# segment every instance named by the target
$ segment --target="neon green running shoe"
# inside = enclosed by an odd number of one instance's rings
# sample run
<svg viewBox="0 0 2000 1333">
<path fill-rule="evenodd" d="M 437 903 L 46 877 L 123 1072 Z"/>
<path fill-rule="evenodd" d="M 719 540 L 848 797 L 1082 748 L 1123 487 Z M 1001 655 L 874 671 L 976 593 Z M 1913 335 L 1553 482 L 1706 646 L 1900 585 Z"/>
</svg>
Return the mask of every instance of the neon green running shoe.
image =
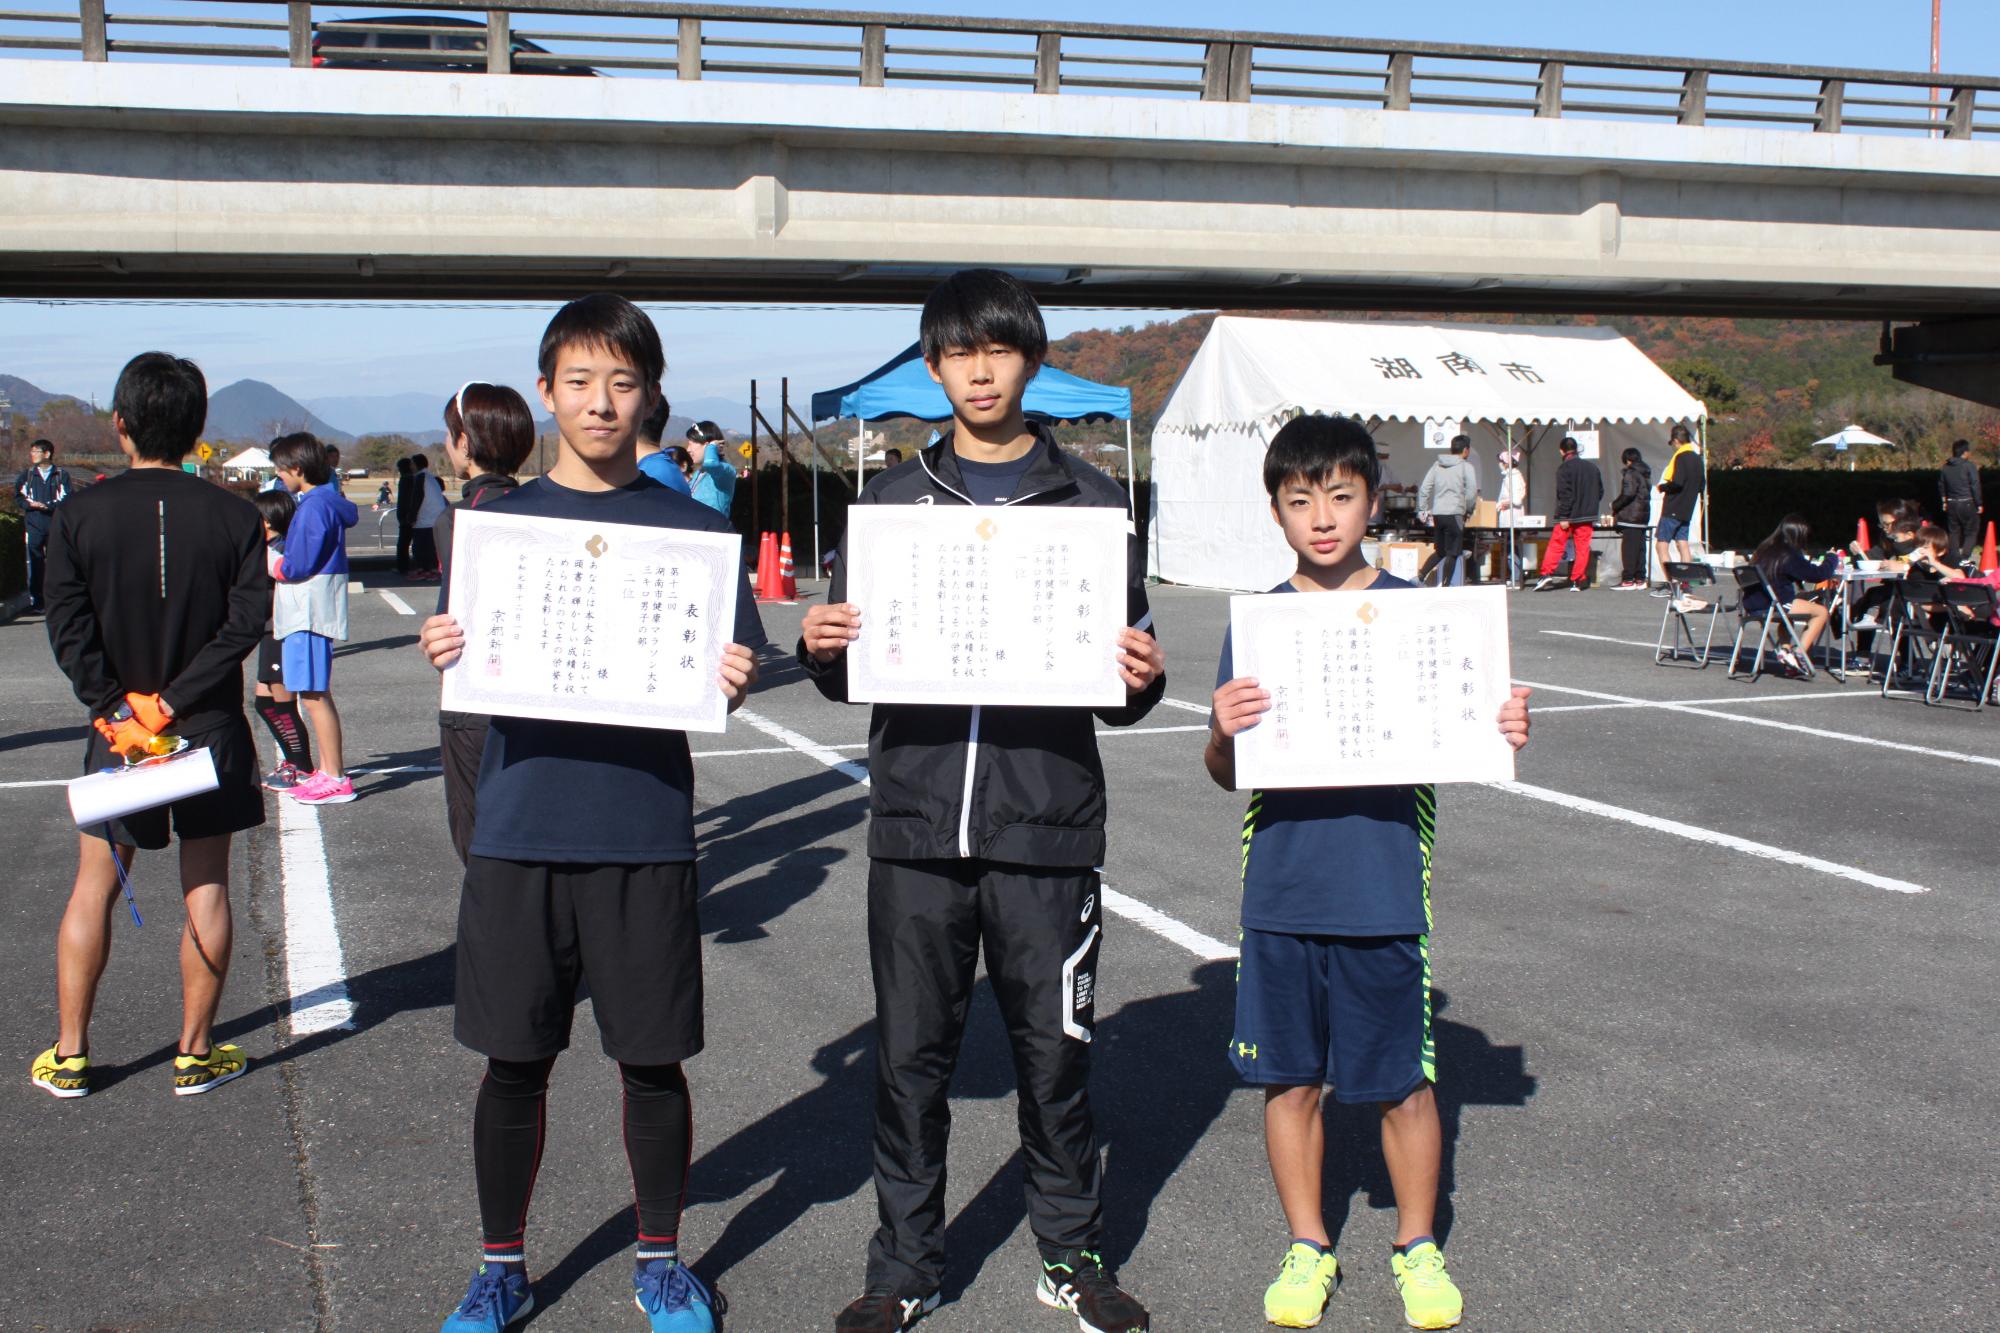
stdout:
<svg viewBox="0 0 2000 1333">
<path fill-rule="evenodd" d="M 1279 1276 L 1267 1289 L 1264 1298 L 1265 1319 L 1271 1324 L 1288 1328 L 1310 1328 L 1319 1324 L 1337 1281 L 1338 1261 L 1331 1251 L 1318 1251 L 1307 1243 L 1294 1241 L 1286 1252 Z"/>
<path fill-rule="evenodd" d="M 1442 1254 L 1434 1242 L 1425 1239 L 1401 1253 L 1391 1252 L 1391 1269 L 1404 1304 L 1406 1322 L 1413 1328 L 1428 1330 L 1452 1328 L 1461 1320 L 1464 1300 L 1447 1272 Z"/>
</svg>

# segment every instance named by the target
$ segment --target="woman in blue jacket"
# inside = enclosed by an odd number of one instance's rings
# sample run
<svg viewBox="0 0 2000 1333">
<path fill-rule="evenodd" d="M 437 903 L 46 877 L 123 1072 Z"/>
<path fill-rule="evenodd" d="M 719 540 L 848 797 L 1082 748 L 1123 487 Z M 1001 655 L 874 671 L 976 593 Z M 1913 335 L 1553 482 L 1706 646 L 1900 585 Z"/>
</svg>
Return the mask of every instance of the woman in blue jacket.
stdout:
<svg viewBox="0 0 2000 1333">
<path fill-rule="evenodd" d="M 1799 585 L 1822 582 L 1834 577 L 1838 569 L 1832 556 L 1815 564 L 1805 553 L 1811 534 L 1806 518 L 1795 513 L 1784 516 L 1770 536 L 1753 552 L 1752 562 L 1760 569 L 1778 601 L 1801 628 L 1800 653 L 1807 655 L 1829 625 L 1829 607 L 1798 595 Z M 1758 590 L 1745 593 L 1743 610 L 1746 617 L 1762 617 L 1772 600 Z M 1783 645 L 1776 650 L 1781 663 L 1797 673 L 1803 669 L 1799 656 Z"/>
</svg>

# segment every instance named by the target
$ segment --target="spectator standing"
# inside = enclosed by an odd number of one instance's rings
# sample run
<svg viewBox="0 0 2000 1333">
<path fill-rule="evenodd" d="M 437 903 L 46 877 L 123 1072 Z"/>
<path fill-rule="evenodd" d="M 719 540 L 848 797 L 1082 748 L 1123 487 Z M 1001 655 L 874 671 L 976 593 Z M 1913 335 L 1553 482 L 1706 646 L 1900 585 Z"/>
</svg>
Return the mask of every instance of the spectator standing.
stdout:
<svg viewBox="0 0 2000 1333">
<path fill-rule="evenodd" d="M 1613 519 L 1621 537 L 1622 571 L 1618 590 L 1644 590 L 1649 583 L 1646 565 L 1646 531 L 1651 526 L 1652 476 L 1650 468 L 1637 448 L 1629 447 L 1623 451 L 1619 490 L 1613 504 Z"/>
<path fill-rule="evenodd" d="M 1983 498 L 1978 468 L 1969 457 L 1970 445 L 1969 440 L 1959 439 L 1952 444 L 1952 455 L 1940 470 L 1939 488 L 1950 544 L 1947 561 L 1954 564 L 1962 563 L 1977 550 L 1979 520 L 1983 512 Z"/>
<path fill-rule="evenodd" d="M 1519 466 L 1520 454 L 1518 450 L 1503 447 L 1498 456 L 1499 474 L 1496 506 L 1501 526 L 1509 530 L 1507 544 L 1508 586 L 1518 587 L 1521 580 L 1521 570 L 1516 538 L 1512 530 L 1520 526 L 1526 503 L 1526 479 Z"/>
<path fill-rule="evenodd" d="M 430 470 L 427 455 L 418 452 L 411 460 L 414 478 L 419 489 L 420 499 L 413 522 L 412 565 L 410 576 L 414 581 L 432 582 L 440 579 L 437 548 L 434 529 L 438 519 L 450 508 L 441 482 Z"/>
<path fill-rule="evenodd" d="M 664 451 L 661 441 L 670 413 L 670 404 L 663 396 L 641 424 L 637 443 L 639 472 L 683 495 L 691 495 L 691 486 L 684 473 Z"/>
<path fill-rule="evenodd" d="M 1604 494 L 1603 476 L 1595 463 L 1581 457 L 1576 439 L 1566 436 L 1559 446 L 1562 459 L 1557 472 L 1554 529 L 1539 570 L 1540 576 L 1534 590 L 1548 590 L 1565 582 L 1558 571 L 1567 547 L 1574 546 L 1575 555 L 1567 583 L 1572 591 L 1581 592 L 1587 590 L 1592 541 Z"/>
<path fill-rule="evenodd" d="M 15 478 L 14 489 L 16 501 L 23 515 L 26 535 L 28 589 L 31 613 L 44 613 L 44 590 L 48 542 L 56 508 L 70 497 L 73 489 L 67 472 L 54 463 L 55 446 L 48 439 L 38 439 L 30 444 L 30 464 Z"/>
<path fill-rule="evenodd" d="M 1686 426 L 1677 424 L 1669 431 L 1673 452 L 1657 487 L 1663 496 L 1655 534 L 1655 550 L 1662 567 L 1669 560 L 1685 563 L 1691 560 L 1689 538 L 1693 511 L 1705 488 L 1705 468 L 1700 450 L 1696 447 Z M 1667 596 L 1671 590 L 1663 588 L 1654 595 Z"/>
<path fill-rule="evenodd" d="M 404 457 L 397 459 L 397 477 L 395 499 L 398 531 L 395 567 L 399 574 L 408 575 L 411 570 L 416 516 L 423 502 L 423 489 L 421 481 L 416 474 L 412 458 Z"/>
<path fill-rule="evenodd" d="M 344 804 L 356 799 L 352 783 L 345 774 L 342 723 L 331 693 L 332 644 L 348 637 L 348 562 L 345 531 L 356 520 L 356 510 L 333 483 L 323 447 L 313 435 L 301 432 L 281 438 L 272 447 L 273 465 L 295 497 L 295 510 L 278 570 L 279 585 L 273 596 L 272 628 L 281 648 L 283 686 L 298 698 L 319 746 L 320 767 L 286 794 L 292 799 L 315 805 Z"/>
<path fill-rule="evenodd" d="M 1433 569 L 1440 569 L 1439 587 L 1452 584 L 1464 543 L 1464 520 L 1477 502 L 1477 478 L 1467 462 L 1471 439 L 1462 433 L 1452 438 L 1447 454 L 1435 461 L 1420 483 L 1417 506 L 1420 520 L 1434 527 L 1434 550 L 1419 572 L 1417 581 L 1420 585 L 1428 579 Z"/>
<path fill-rule="evenodd" d="M 735 469 L 723 459 L 721 451 L 725 440 L 724 432 L 714 421 L 703 420 L 690 427 L 686 433 L 690 454 L 700 460 L 697 474 L 691 481 L 692 498 L 712 509 L 726 519 L 730 517 L 737 480 Z"/>
</svg>

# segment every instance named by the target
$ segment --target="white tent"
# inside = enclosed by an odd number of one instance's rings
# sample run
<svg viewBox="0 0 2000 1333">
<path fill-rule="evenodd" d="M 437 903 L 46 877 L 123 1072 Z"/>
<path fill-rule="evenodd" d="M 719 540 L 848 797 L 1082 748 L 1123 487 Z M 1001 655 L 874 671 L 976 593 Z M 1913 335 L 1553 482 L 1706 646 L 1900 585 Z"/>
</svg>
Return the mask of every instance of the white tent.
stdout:
<svg viewBox="0 0 2000 1333">
<path fill-rule="evenodd" d="M 1659 477 L 1669 456 L 1668 427 L 1684 422 L 1705 442 L 1706 409 L 1626 339 L 1610 328 L 1278 320 L 1219 316 L 1163 410 L 1154 431 L 1150 573 L 1170 581 L 1217 588 L 1262 589 L 1285 578 L 1295 563 L 1273 520 L 1261 476 L 1262 456 L 1275 430 L 1298 411 L 1356 416 L 1370 426 L 1392 481 L 1414 487 L 1453 433 L 1469 433 L 1485 497 L 1497 493 L 1497 452 L 1510 441 L 1523 450 L 1528 515 L 1546 515 L 1553 504 L 1557 441 L 1575 433 L 1606 474 L 1606 505 L 1616 490 L 1619 454 L 1636 445 Z"/>
<path fill-rule="evenodd" d="M 274 466 L 266 449 L 255 447 L 248 447 L 235 456 L 225 461 L 222 466 L 225 471 L 244 472 L 269 470 Z"/>
</svg>

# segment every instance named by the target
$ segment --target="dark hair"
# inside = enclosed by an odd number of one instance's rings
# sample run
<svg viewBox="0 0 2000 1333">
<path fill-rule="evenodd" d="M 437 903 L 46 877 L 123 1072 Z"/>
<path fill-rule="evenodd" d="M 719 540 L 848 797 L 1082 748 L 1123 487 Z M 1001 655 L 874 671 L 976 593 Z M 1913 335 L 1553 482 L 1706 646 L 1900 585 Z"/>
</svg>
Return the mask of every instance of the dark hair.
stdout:
<svg viewBox="0 0 2000 1333">
<path fill-rule="evenodd" d="M 1923 516 L 1922 505 L 1914 499 L 1906 497 L 1895 501 L 1897 517 L 1902 520 L 1921 521 Z"/>
<path fill-rule="evenodd" d="M 1891 529 L 1891 534 L 1898 539 L 1914 539 L 1922 526 L 1917 519 L 1899 514 L 1893 522 Z"/>
<path fill-rule="evenodd" d="M 1933 547 L 1946 551 L 1950 550 L 1950 536 L 1945 528 L 1925 522 L 1917 531 L 1916 538 L 1920 544 Z"/>
<path fill-rule="evenodd" d="M 1964 456 L 1969 453 L 1971 446 L 1969 440 L 1961 438 L 1953 441 L 1951 448 L 1953 458 Z"/>
<path fill-rule="evenodd" d="M 1784 565 L 1791 556 L 1803 555 L 1810 536 L 1810 528 L 1806 519 L 1796 512 L 1784 515 L 1770 535 L 1753 552 L 1752 561 L 1763 573 L 1766 579 L 1775 583 Z"/>
<path fill-rule="evenodd" d="M 891 447 L 884 450 L 885 466 L 893 466 L 899 464 L 903 461 L 903 454 L 900 448 Z"/>
<path fill-rule="evenodd" d="M 657 386 L 665 372 L 665 358 L 658 332 L 650 318 L 638 307 L 620 295 L 599 292 L 566 303 L 551 320 L 543 333 L 538 356 L 538 367 L 542 378 L 554 380 L 557 358 L 565 347 L 576 346 L 609 350 L 629 360 L 650 393 Z"/>
<path fill-rule="evenodd" d="M 725 433 L 719 425 L 711 420 L 701 420 L 690 425 L 684 435 L 689 442 L 701 444 L 720 443 L 725 440 Z"/>
<path fill-rule="evenodd" d="M 278 438 L 269 448 L 274 469 L 299 472 L 309 486 L 323 485 L 331 480 L 331 470 L 326 458 L 325 447 L 315 436 L 306 432 L 298 432 Z"/>
<path fill-rule="evenodd" d="M 413 473 L 428 470 L 430 462 L 426 453 L 419 452 L 409 456 L 409 462 Z"/>
<path fill-rule="evenodd" d="M 695 464 L 689 452 L 683 445 L 664 445 L 662 452 L 672 463 L 684 473 L 692 470 Z"/>
<path fill-rule="evenodd" d="M 1573 437 L 1566 436 L 1559 442 L 1559 451 L 1564 454 L 1573 454 L 1579 452 L 1579 445 Z"/>
<path fill-rule="evenodd" d="M 282 489 L 256 491 L 252 498 L 265 523 L 276 538 L 284 538 L 296 509 L 296 503 L 288 490 Z"/>
<path fill-rule="evenodd" d="M 1692 443 L 1691 433 L 1685 424 L 1674 424 L 1670 430 L 1670 442 L 1677 443 Z"/>
<path fill-rule="evenodd" d="M 1011 275 L 997 269 L 983 268 L 958 271 L 940 282 L 927 297 L 920 320 L 920 338 L 923 358 L 934 366 L 950 351 L 998 344 L 1015 349 L 1038 366 L 1045 359 L 1048 346 L 1046 327 L 1037 301 L 1025 285 Z"/>
<path fill-rule="evenodd" d="M 38 438 L 30 443 L 29 447 L 30 451 L 39 450 L 49 453 L 52 457 L 56 450 L 53 442 L 46 438 Z"/>
<path fill-rule="evenodd" d="M 1294 417 L 1277 432 L 1266 451 L 1263 467 L 1264 486 L 1274 504 L 1283 485 L 1300 480 L 1327 487 L 1342 478 L 1361 481 L 1371 496 L 1378 489 L 1381 467 L 1376 445 L 1361 421 L 1348 417 L 1313 414 Z"/>
<path fill-rule="evenodd" d="M 396 459 L 396 469 L 401 476 L 409 476 L 412 472 L 411 459 L 407 456 L 401 456 Z"/>
<path fill-rule="evenodd" d="M 148 352 L 131 359 L 122 370 L 113 393 L 112 412 L 123 424 L 124 434 L 132 441 L 136 455 L 151 462 L 178 463 L 195 447 L 206 419 L 207 393 L 204 376 L 192 361 L 161 352 Z"/>
<path fill-rule="evenodd" d="M 640 432 L 642 438 L 648 442 L 657 445 L 661 443 L 671 412 L 671 405 L 663 393 L 654 408 L 641 423 Z"/>
<path fill-rule="evenodd" d="M 1470 452 L 1472 442 L 1469 436 L 1464 434 L 1459 434 L 1452 437 L 1448 452 L 1455 455 L 1464 455 Z"/>
<path fill-rule="evenodd" d="M 533 418 L 522 396 L 510 387 L 478 382 L 468 384 L 445 405 L 443 419 L 450 436 L 465 436 L 469 459 L 484 473 L 513 476 L 535 446 Z"/>
</svg>

